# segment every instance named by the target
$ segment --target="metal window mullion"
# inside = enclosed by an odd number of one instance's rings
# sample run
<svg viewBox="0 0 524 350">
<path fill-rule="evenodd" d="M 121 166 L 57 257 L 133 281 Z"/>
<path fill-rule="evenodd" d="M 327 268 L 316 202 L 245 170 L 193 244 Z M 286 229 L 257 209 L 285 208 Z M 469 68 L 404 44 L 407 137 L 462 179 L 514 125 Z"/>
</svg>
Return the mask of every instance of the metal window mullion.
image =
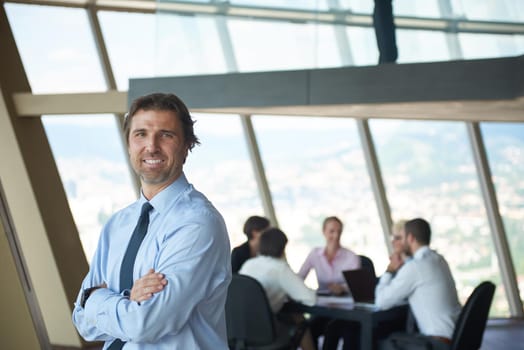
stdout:
<svg viewBox="0 0 524 350">
<path fill-rule="evenodd" d="M 253 169 L 258 191 L 261 199 L 265 216 L 268 217 L 274 226 L 279 226 L 274 208 L 270 191 L 257 142 L 250 115 L 241 115 L 240 117 L 244 135 L 248 149 L 248 151 Z M 238 67 L 230 34 L 227 25 L 227 19 L 223 16 L 217 16 L 215 19 L 217 30 L 222 47 L 224 58 L 228 72 L 238 72 Z"/>
<path fill-rule="evenodd" d="M 463 55 L 459 39 L 458 38 L 458 28 L 454 25 L 451 32 L 444 33 L 451 59 L 455 60 L 463 58 Z M 451 1 L 449 0 L 439 0 L 438 5 L 439 5 L 440 13 L 443 18 L 453 18 L 454 16 Z"/>
<path fill-rule="evenodd" d="M 216 16 L 215 21 L 220 42 L 223 50 L 224 58 L 226 65 L 228 73 L 238 72 L 238 67 L 236 59 L 230 34 L 227 25 L 227 19 L 223 16 Z"/>
<path fill-rule="evenodd" d="M 392 225 L 391 213 L 389 203 L 388 203 L 384 185 L 372 137 L 367 119 L 356 119 L 359 135 L 369 174 L 372 188 L 378 210 L 384 237 L 389 254 L 392 252 L 392 246 L 389 238 Z"/>
<path fill-rule="evenodd" d="M 477 172 L 490 226 L 496 253 L 500 266 L 502 282 L 508 299 L 511 316 L 516 317 L 524 317 L 522 300 L 520 298 L 516 276 L 506 235 L 502 219 L 501 217 L 486 153 L 483 142 L 479 124 L 478 122 L 466 122 L 468 135 L 472 149 Z"/>
<path fill-rule="evenodd" d="M 87 8 L 87 13 L 90 26 L 95 43 L 96 48 L 106 85 L 109 90 L 117 90 L 116 81 L 113 72 L 107 49 L 103 36 L 95 4 L 95 0 L 91 0 Z M 117 128 L 121 144 L 124 151 L 127 149 L 127 144 L 123 130 L 124 114 L 114 114 L 117 124 L 120 127 Z M 133 187 L 137 196 L 139 195 L 141 186 L 139 178 L 135 173 L 131 165 L 129 157 L 125 157 L 127 166 L 132 179 Z"/>
<path fill-rule="evenodd" d="M 334 25 L 335 38 L 341 59 L 342 65 L 346 66 L 353 65 L 354 61 L 352 52 L 346 30 L 346 26 L 338 25 Z M 339 5 L 338 0 L 329 0 L 329 5 L 330 9 L 335 10 L 339 10 L 340 6 Z"/>
<path fill-rule="evenodd" d="M 268 217 L 274 226 L 278 227 L 278 223 L 272 200 L 271 194 L 265 173 L 264 167 L 261 158 L 252 123 L 251 116 L 247 115 L 242 115 L 241 117 L 242 125 L 252 164 L 256 181 L 258 186 L 259 193 L 261 197 L 265 215 Z"/>
</svg>

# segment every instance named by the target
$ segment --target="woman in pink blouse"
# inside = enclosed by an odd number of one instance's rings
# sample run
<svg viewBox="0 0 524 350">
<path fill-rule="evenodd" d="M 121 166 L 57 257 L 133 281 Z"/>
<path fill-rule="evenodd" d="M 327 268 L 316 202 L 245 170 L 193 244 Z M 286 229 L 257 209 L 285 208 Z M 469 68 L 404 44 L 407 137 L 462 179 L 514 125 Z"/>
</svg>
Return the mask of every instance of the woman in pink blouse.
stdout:
<svg viewBox="0 0 524 350">
<path fill-rule="evenodd" d="M 305 279 L 311 269 L 315 270 L 317 277 L 319 291 L 327 291 L 336 295 L 340 295 L 347 292 L 347 287 L 343 276 L 342 271 L 346 270 L 359 269 L 361 265 L 360 257 L 352 251 L 341 246 L 340 239 L 343 228 L 343 223 L 336 216 L 326 217 L 323 223 L 322 229 L 326 242 L 325 247 L 317 247 L 312 250 L 304 262 L 298 274 Z"/>
<path fill-rule="evenodd" d="M 347 293 L 348 289 L 343 276 L 342 271 L 346 270 L 359 269 L 361 265 L 360 257 L 352 251 L 341 246 L 340 239 L 343 228 L 343 224 L 339 218 L 332 216 L 326 218 L 323 223 L 322 229 L 326 242 L 325 246 L 314 248 L 308 255 L 301 268 L 298 275 L 305 279 L 311 269 L 315 270 L 318 282 L 318 292 L 326 292 L 332 294 L 339 295 Z M 316 346 L 317 346 L 319 336 L 323 334 L 327 326 L 331 319 L 323 317 L 313 317 L 310 321 L 310 329 Z"/>
</svg>

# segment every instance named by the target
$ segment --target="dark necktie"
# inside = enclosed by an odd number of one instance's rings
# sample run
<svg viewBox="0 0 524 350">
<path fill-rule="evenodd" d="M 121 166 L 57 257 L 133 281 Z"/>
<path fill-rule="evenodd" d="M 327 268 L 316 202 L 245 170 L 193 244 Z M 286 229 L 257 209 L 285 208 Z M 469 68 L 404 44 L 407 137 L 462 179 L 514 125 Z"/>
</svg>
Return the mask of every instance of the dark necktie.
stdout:
<svg viewBox="0 0 524 350">
<path fill-rule="evenodd" d="M 146 234 L 149 223 L 149 212 L 153 207 L 147 202 L 143 204 L 138 222 L 134 230 L 122 262 L 120 274 L 120 292 L 131 289 L 133 285 L 133 275 L 134 265 L 137 253 L 142 241 Z M 120 350 L 125 343 L 119 339 L 117 339 L 109 346 L 108 350 Z"/>
</svg>

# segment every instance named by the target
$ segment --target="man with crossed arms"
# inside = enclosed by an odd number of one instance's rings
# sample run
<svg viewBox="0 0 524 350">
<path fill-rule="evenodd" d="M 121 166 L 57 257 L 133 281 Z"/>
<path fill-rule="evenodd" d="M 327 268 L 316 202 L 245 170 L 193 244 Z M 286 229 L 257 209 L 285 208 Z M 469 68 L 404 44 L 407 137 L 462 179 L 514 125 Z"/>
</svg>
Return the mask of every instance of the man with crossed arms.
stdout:
<svg viewBox="0 0 524 350">
<path fill-rule="evenodd" d="M 231 275 L 230 249 L 227 231 L 222 217 L 204 195 L 193 188 L 183 173 L 183 167 L 189 151 L 199 142 L 193 131 L 193 121 L 184 103 L 175 95 L 158 93 L 141 97 L 134 101 L 125 120 L 124 127 L 131 164 L 141 180 L 141 196 L 136 202 L 114 214 L 104 227 L 89 271 L 82 284 L 73 313 L 73 322 L 84 339 L 91 341 L 105 341 L 104 350 L 125 349 L 155 350 L 228 349 L 224 306 Z M 133 235 L 134 226 L 146 226 L 147 230 L 134 259 L 133 275 L 121 273 L 121 265 L 127 256 L 126 251 Z M 130 290 L 121 290 L 121 275 L 132 277 Z"/>
</svg>

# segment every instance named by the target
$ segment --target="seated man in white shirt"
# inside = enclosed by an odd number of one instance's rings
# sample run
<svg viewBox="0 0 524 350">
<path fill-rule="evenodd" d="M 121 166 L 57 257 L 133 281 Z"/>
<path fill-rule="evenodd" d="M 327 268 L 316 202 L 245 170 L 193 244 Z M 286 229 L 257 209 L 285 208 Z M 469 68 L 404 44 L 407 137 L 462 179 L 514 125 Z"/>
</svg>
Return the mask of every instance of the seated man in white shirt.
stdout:
<svg viewBox="0 0 524 350">
<path fill-rule="evenodd" d="M 423 219 L 418 218 L 406 222 L 405 227 L 404 247 L 405 253 L 413 258 L 404 263 L 400 260 L 392 259 L 388 265 L 386 273 L 382 275 L 375 291 L 375 302 L 381 309 L 387 309 L 408 301 L 421 333 L 432 337 L 433 349 L 445 349 L 450 342 L 461 307 L 458 299 L 454 281 L 448 265 L 444 258 L 435 251 L 429 248 L 431 236 L 431 231 L 429 223 Z M 384 349 L 388 349 L 386 341 Z"/>
<path fill-rule="evenodd" d="M 271 228 L 264 231 L 260 237 L 259 246 L 259 254 L 257 257 L 247 260 L 242 266 L 239 273 L 255 278 L 261 284 L 265 291 L 269 301 L 272 310 L 275 314 L 279 312 L 284 304 L 289 298 L 307 305 L 313 305 L 316 300 L 316 292 L 305 285 L 301 277 L 294 273 L 286 261 L 285 252 L 285 247 L 288 241 L 286 235 L 280 230 L 276 228 Z M 311 335 L 308 330 L 302 338 L 301 344 L 301 348 L 305 350 L 315 349 Z M 294 322 L 299 322 L 298 317 Z"/>
</svg>

